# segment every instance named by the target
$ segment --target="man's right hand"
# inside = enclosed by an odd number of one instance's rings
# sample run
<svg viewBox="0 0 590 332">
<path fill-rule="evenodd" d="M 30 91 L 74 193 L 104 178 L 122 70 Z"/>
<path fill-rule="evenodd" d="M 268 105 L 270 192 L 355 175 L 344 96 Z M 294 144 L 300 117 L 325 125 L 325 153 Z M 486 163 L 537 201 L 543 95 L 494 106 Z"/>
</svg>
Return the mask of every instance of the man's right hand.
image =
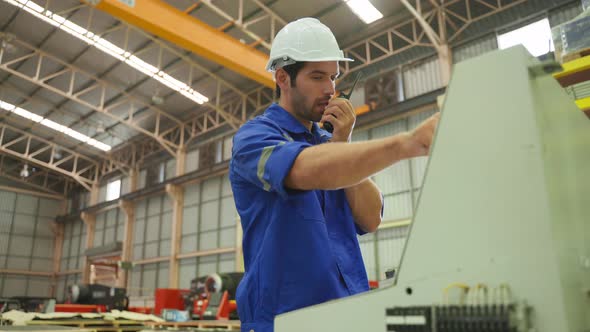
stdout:
<svg viewBox="0 0 590 332">
<path fill-rule="evenodd" d="M 429 153 L 433 138 L 440 116 L 440 112 L 438 112 L 423 122 L 412 131 L 406 134 L 407 141 L 405 145 L 406 153 L 407 157 L 410 158 L 429 155 Z"/>
</svg>

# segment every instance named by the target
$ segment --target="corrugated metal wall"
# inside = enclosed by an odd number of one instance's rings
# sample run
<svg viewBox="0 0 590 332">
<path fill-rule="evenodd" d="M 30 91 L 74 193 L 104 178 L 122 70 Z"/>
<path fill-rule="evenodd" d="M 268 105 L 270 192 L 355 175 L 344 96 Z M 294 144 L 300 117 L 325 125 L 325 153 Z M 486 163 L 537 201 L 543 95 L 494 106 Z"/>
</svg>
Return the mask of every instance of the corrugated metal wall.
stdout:
<svg viewBox="0 0 590 332">
<path fill-rule="evenodd" d="M 231 189 L 227 175 L 207 179 L 203 182 L 186 186 L 185 190 L 183 212 L 183 222 L 180 249 L 180 254 L 191 254 L 221 248 L 234 248 L 236 240 L 236 214 Z M 167 195 L 158 195 L 136 202 L 136 216 L 133 257 L 134 261 L 166 256 L 170 255 L 172 216 L 172 205 Z M 169 262 L 136 265 L 131 272 L 129 294 L 136 304 L 151 305 L 155 289 L 168 287 Z M 231 272 L 235 270 L 235 253 L 222 253 L 180 259 L 179 264 L 179 288 L 189 288 L 191 279 L 216 272 Z"/>
<path fill-rule="evenodd" d="M 183 228 L 181 244 L 181 253 L 185 254 L 200 251 L 221 248 L 235 248 L 237 213 L 235 209 L 231 188 L 228 175 L 207 179 L 202 183 L 187 186 L 185 190 L 185 202 L 183 214 Z M 190 279 L 216 272 L 231 272 L 235 270 L 235 255 L 231 253 L 227 254 L 217 254 L 201 257 L 186 258 L 180 261 L 180 278 L 179 283 L 180 287 L 190 287 Z"/>
<path fill-rule="evenodd" d="M 23 194 L 5 191 L 0 191 L 0 269 L 33 271 L 38 272 L 53 272 L 54 235 L 51 228 L 51 224 L 60 210 L 60 201 Z M 21 296 L 48 296 L 52 280 L 48 277 L 44 277 L 16 275 L 9 275 L 0 273 L 0 297 Z"/>
<path fill-rule="evenodd" d="M 195 171 L 198 169 L 199 163 L 199 149 L 195 149 L 187 152 L 185 160 L 185 170 L 187 173 L 190 172 Z"/>
<path fill-rule="evenodd" d="M 123 177 L 121 183 L 121 196 L 130 193 L 130 178 L 128 177 Z"/>
<path fill-rule="evenodd" d="M 165 193 L 160 195 L 152 196 L 144 200 L 136 202 L 135 211 L 136 218 L 135 222 L 132 260 L 140 260 L 165 256 L 169 256 L 171 248 L 172 204 L 169 197 Z M 155 288 L 162 287 L 168 287 L 168 262 L 158 262 L 160 263 L 143 264 L 134 267 L 131 273 L 129 292 L 130 296 L 153 296 Z"/>
<path fill-rule="evenodd" d="M 489 34 L 474 41 L 463 44 L 454 48 L 453 51 L 453 62 L 456 63 L 478 56 L 497 49 L 498 47 L 497 38 L 495 34 Z"/>
<path fill-rule="evenodd" d="M 170 250 L 170 238 L 172 214 L 172 206 L 169 199 L 166 194 L 161 194 L 136 203 L 135 209 L 136 221 L 135 219 L 133 258 L 135 260 L 165 256 L 169 254 Z"/>
<path fill-rule="evenodd" d="M 86 242 L 86 228 L 84 223 L 81 220 L 73 222 L 64 225 L 64 242 L 62 252 L 60 271 L 63 272 L 81 269 L 83 265 Z"/>
<path fill-rule="evenodd" d="M 386 270 L 397 269 L 399 264 L 407 235 L 408 226 L 387 227 L 399 223 L 404 224 L 412 218 L 423 179 L 427 160 L 426 156 L 409 160 L 401 161 L 375 175 L 373 179 L 381 190 L 384 197 L 385 208 L 382 225 L 386 228 L 380 229 L 374 234 L 366 234 L 359 238 L 360 245 L 368 275 L 370 280 L 384 280 Z M 433 114 L 435 110 L 424 112 L 377 127 L 353 134 L 353 141 L 360 141 L 385 137 L 408 131 L 412 129 Z"/>
<path fill-rule="evenodd" d="M 564 6 L 550 12 L 548 16 L 551 28 L 560 24 L 572 19 L 578 15 L 582 12 L 581 1 L 576 1 Z"/>
<path fill-rule="evenodd" d="M 403 69 L 404 92 L 405 98 L 409 99 L 423 94 L 440 88 L 443 86 L 441 78 L 439 58 L 431 58 L 414 65 L 408 66 Z"/>
<path fill-rule="evenodd" d="M 104 202 L 106 199 L 107 189 L 107 185 L 105 182 L 105 184 L 99 187 L 99 191 L 98 202 Z"/>
<path fill-rule="evenodd" d="M 66 223 L 64 226 L 64 239 L 60 269 L 60 272 L 68 274 L 58 277 L 57 291 L 56 295 L 59 302 L 65 299 L 67 286 L 80 282 L 81 276 L 81 270 L 83 267 L 85 257 L 84 253 L 86 246 L 86 227 L 82 220 Z"/>
<path fill-rule="evenodd" d="M 133 268 L 129 282 L 128 292 L 128 296 L 130 296 L 131 305 L 148 306 L 153 306 L 153 301 L 154 293 L 156 288 L 168 288 L 169 266 L 169 262 L 160 262 L 156 263 L 144 264 Z M 146 302 L 137 302 L 144 298 Z"/>
<path fill-rule="evenodd" d="M 97 214 L 96 216 L 95 235 L 93 247 L 96 247 L 111 244 L 114 242 L 123 240 L 125 217 L 124 213 L 120 209 L 116 208 Z"/>
</svg>

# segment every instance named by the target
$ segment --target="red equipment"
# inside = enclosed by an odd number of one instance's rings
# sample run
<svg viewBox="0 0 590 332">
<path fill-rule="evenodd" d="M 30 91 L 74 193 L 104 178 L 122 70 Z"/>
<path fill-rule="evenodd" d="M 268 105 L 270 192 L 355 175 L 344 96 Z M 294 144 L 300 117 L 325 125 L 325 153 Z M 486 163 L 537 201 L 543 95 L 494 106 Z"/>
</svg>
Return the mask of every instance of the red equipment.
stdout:
<svg viewBox="0 0 590 332">
<path fill-rule="evenodd" d="M 369 280 L 369 287 L 371 290 L 379 288 L 379 281 L 373 280 Z"/>
<path fill-rule="evenodd" d="M 144 314 L 148 314 L 148 315 L 153 313 L 154 308 L 150 307 L 131 307 L 131 305 L 128 309 L 128 311 L 133 312 Z"/>
<path fill-rule="evenodd" d="M 172 289 L 158 288 L 155 292 L 155 303 L 154 314 L 161 315 L 163 309 L 172 309 L 185 310 L 184 296 L 188 294 L 191 291 L 184 289 Z"/>
<path fill-rule="evenodd" d="M 209 293 L 206 299 L 195 300 L 193 307 L 193 312 L 194 316 L 204 320 L 229 320 L 230 316 L 230 313 L 234 312 L 237 308 L 235 300 L 229 300 L 229 291 L 225 291 L 222 293 Z"/>
<path fill-rule="evenodd" d="M 59 312 L 80 313 L 103 313 L 108 311 L 105 305 L 100 305 L 80 304 L 55 304 L 55 312 Z"/>
</svg>

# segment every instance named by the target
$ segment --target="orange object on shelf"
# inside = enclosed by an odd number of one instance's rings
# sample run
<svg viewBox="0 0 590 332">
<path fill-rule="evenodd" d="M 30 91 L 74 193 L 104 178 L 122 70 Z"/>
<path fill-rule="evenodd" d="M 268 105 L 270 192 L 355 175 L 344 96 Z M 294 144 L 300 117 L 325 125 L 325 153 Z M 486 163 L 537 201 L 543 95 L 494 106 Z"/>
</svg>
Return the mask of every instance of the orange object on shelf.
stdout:
<svg viewBox="0 0 590 332">
<path fill-rule="evenodd" d="M 128 310 L 129 311 L 144 314 L 152 314 L 154 310 L 154 308 L 152 307 L 129 307 Z"/>
<path fill-rule="evenodd" d="M 55 312 L 59 312 L 80 313 L 102 313 L 107 312 L 105 305 L 98 305 L 78 304 L 55 304 Z"/>
</svg>

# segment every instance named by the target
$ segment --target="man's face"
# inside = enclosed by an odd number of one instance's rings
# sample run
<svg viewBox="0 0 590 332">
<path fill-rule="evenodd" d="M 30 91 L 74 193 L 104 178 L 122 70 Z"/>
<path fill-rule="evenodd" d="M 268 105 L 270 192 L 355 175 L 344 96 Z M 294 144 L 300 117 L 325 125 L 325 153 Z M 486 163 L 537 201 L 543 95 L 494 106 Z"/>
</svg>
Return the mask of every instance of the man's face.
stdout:
<svg viewBox="0 0 590 332">
<path fill-rule="evenodd" d="M 336 61 L 328 62 L 309 62 L 305 64 L 296 77 L 296 85 L 290 87 L 290 93 L 291 109 L 298 120 L 302 122 L 306 122 L 310 121 L 319 122 L 328 103 L 335 93 L 335 80 L 339 74 L 339 67 Z"/>
</svg>

